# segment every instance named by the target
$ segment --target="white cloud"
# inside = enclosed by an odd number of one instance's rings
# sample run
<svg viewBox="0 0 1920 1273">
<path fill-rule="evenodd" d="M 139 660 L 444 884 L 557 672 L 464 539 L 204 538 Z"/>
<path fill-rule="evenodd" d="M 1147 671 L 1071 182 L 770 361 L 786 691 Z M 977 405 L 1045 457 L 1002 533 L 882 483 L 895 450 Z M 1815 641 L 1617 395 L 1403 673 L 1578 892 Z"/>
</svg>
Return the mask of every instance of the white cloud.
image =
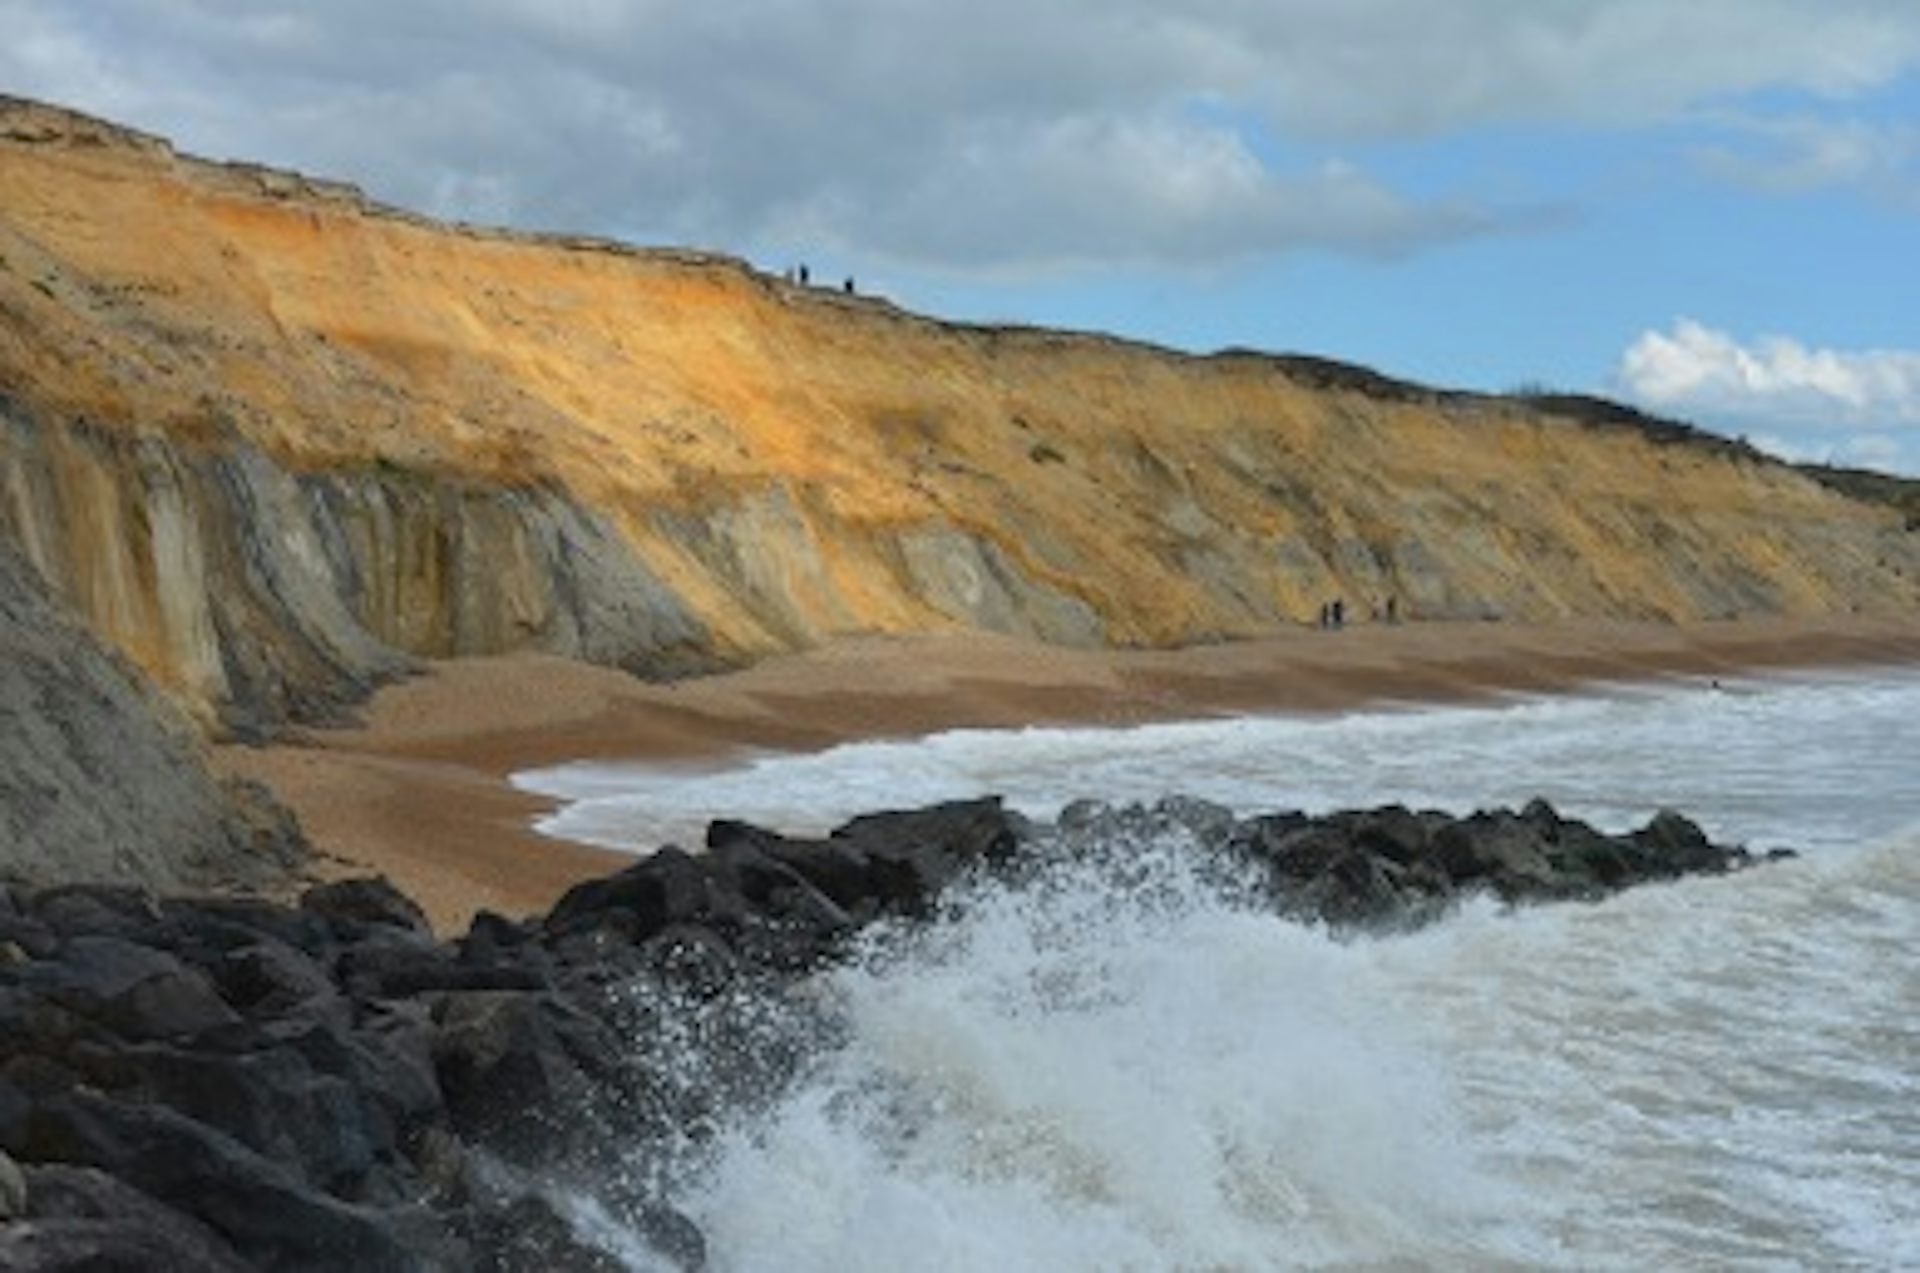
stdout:
<svg viewBox="0 0 1920 1273">
<path fill-rule="evenodd" d="M 927 171 L 889 200 L 861 204 L 847 191 L 840 206 L 816 213 L 815 237 L 901 256 L 930 255 L 952 265 L 989 267 L 1007 258 L 1009 242 L 1019 243 L 1018 260 L 1054 266 L 1141 261 L 1198 265 L 1312 244 L 1372 255 L 1392 255 L 1434 242 L 1503 228 L 1500 219 L 1466 205 L 1414 204 L 1350 166 L 1333 160 L 1299 172 L 1276 172 L 1252 153 L 1237 132 L 1175 118 L 1139 120 L 1067 119 L 1036 128 L 986 126 L 957 139 L 953 159 Z"/>
<path fill-rule="evenodd" d="M 1809 347 L 1791 338 L 1769 335 L 1749 344 L 1690 319 L 1680 319 L 1668 333 L 1645 331 L 1622 355 L 1618 377 L 1628 396 L 1657 409 L 1750 422 L 1814 426 L 1891 428 L 1920 426 L 1920 352 L 1892 350 L 1847 351 Z"/>
<path fill-rule="evenodd" d="M 1011 269 L 1069 261 L 1195 264 L 1307 248 L 1373 255 L 1538 224 L 1459 193 L 1413 196 L 1362 166 L 1326 163 L 1377 140 L 1419 137 L 1481 123 L 1643 123 L 1675 119 L 1749 92 L 1787 88 L 1844 100 L 1920 66 L 1920 7 L 1909 0 L 1368 0 L 970 0 L 578 0 L 87 0 L 0 0 L 0 87 L 79 105 L 174 137 L 191 150 L 283 163 L 360 181 L 380 197 L 460 215 L 739 248 L 809 238 L 889 260 L 970 269 Z"/>
<path fill-rule="evenodd" d="M 1836 439 L 1829 433 L 1802 431 L 1794 433 L 1763 432 L 1747 435 L 1745 439 L 1759 450 L 1791 463 L 1811 463 L 1872 469 L 1887 472 L 1914 474 L 1916 463 L 1908 459 L 1907 450 L 1899 438 L 1879 433 L 1857 434 Z"/>
<path fill-rule="evenodd" d="M 1848 438 L 1836 452 L 1837 460 L 1848 465 L 1885 470 L 1899 469 L 1903 464 L 1904 448 L 1900 440 L 1884 434 L 1864 434 Z"/>
<path fill-rule="evenodd" d="M 1771 194 L 1802 194 L 1835 187 L 1861 187 L 1898 197 L 1910 195 L 1917 183 L 1914 167 L 1920 159 L 1920 126 L 1877 123 L 1858 119 L 1725 117 L 1716 121 L 1736 134 L 1741 144 L 1709 147 L 1699 153 L 1707 170 L 1753 189 Z"/>
<path fill-rule="evenodd" d="M 1831 445 L 1817 448 L 1797 438 L 1789 437 L 1776 433 L 1755 433 L 1744 435 L 1745 440 L 1762 452 L 1790 463 L 1822 463 L 1827 461 L 1831 453 Z"/>
</svg>

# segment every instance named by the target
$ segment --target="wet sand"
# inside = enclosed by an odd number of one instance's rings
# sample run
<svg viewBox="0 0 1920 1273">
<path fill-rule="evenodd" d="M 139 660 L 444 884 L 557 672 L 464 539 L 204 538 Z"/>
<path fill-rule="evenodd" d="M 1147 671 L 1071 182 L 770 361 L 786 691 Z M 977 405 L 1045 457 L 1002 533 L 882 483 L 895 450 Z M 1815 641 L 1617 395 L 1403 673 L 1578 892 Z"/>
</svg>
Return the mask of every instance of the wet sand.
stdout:
<svg viewBox="0 0 1920 1273">
<path fill-rule="evenodd" d="M 517 916 L 544 909 L 574 882 L 624 866 L 626 855 L 541 837 L 530 826 L 549 803 L 511 788 L 515 771 L 580 759 L 624 759 L 671 765 L 716 765 L 746 749 L 811 750 L 854 739 L 922 734 L 944 729 L 1054 723 L 1124 724 L 1251 712 L 1334 712 L 1383 701 L 1454 702 L 1499 694 L 1565 692 L 1595 683 L 1920 661 L 1920 622 L 1768 620 L 1683 626 L 1618 623 L 1532 625 L 1432 623 L 1289 632 L 1258 640 L 1169 651 L 1070 650 L 982 634 L 854 639 L 727 674 L 667 684 L 647 684 L 618 671 L 537 655 L 445 662 L 374 697 L 357 728 L 315 731 L 271 748 L 217 748 L 220 768 L 266 781 L 295 812 L 321 856 L 315 869 L 325 876 L 382 872 L 420 901 L 439 930 L 459 931 L 480 908 Z"/>
</svg>

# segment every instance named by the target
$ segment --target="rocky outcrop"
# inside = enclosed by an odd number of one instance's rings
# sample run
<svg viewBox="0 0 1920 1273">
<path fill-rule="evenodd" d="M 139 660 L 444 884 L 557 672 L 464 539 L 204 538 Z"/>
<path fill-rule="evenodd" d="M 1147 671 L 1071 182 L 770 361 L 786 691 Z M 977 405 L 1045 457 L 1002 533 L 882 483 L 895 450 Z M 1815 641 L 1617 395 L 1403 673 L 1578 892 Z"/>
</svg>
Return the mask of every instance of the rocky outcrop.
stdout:
<svg viewBox="0 0 1920 1273">
<path fill-rule="evenodd" d="M 347 186 L 179 155 L 161 141 L 46 106 L 3 100 L 0 119 L 0 524 L 93 627 L 204 718 L 241 734 L 326 715 L 414 657 L 537 649 L 664 674 L 806 646 L 840 634 L 978 628 L 1078 644 L 1169 645 L 1252 635 L 1310 619 L 1336 595 L 1357 618 L 1392 598 L 1404 618 L 1709 618 L 1756 614 L 1911 613 L 1920 600 L 1920 536 L 1899 511 L 1832 490 L 1749 450 L 1582 398 L 1499 398 L 1430 390 L 1319 360 L 1236 353 L 1200 358 L 1094 336 L 932 323 L 871 299 L 796 287 L 724 258 L 444 226 L 372 204 Z"/>
<path fill-rule="evenodd" d="M 619 1267 L 575 1213 L 581 1197 L 667 1267 L 698 1268 L 705 1258 L 699 1229 L 660 1200 L 672 1156 L 712 1135 L 730 1112 L 771 1100 L 836 1033 L 829 997 L 797 992 L 874 920 L 935 912 L 957 881 L 993 875 L 1004 888 L 1046 887 L 1051 866 L 1097 862 L 1124 879 L 1141 843 L 1170 844 L 1256 904 L 1347 930 L 1429 921 L 1461 897 L 1488 890 L 1512 902 L 1592 899 L 1637 883 L 1746 866 L 1745 852 L 1710 844 L 1691 823 L 1667 813 L 1633 835 L 1607 836 L 1542 806 L 1463 818 L 1391 808 L 1315 819 L 1285 814 L 1244 820 L 1201 802 L 1171 799 L 1151 808 L 1077 805 L 1055 826 L 1034 826 L 986 800 L 859 818 L 822 839 L 794 839 L 740 823 L 714 823 L 704 856 L 665 850 L 614 876 L 580 885 L 543 918 L 521 924 L 483 913 L 461 940 L 435 943 L 417 907 L 379 880 L 316 887 L 294 908 L 253 901 L 164 899 L 126 888 L 0 889 L 0 1266 L 11 1268 L 590 1269 Z M 709 1061 L 691 1066 L 669 1043 L 704 1031 Z"/>
<path fill-rule="evenodd" d="M 100 647 L 90 633 L 47 596 L 36 571 L 0 543 L 0 881 L 36 884 L 108 880 L 163 890 L 269 883 L 300 856 L 301 841 L 289 818 L 263 791 L 246 784 L 218 784 L 208 775 L 192 727 L 124 662 Z"/>
<path fill-rule="evenodd" d="M 1711 843 L 1698 826 L 1679 814 L 1662 811 L 1643 828 L 1625 835 L 1606 835 L 1537 799 L 1520 811 L 1481 811 L 1465 817 L 1393 806 L 1312 817 L 1294 811 L 1237 820 L 1226 809 L 1177 796 L 1148 807 L 1081 802 L 1066 809 L 1048 837 L 1066 852 L 1079 855 L 1111 853 L 1109 846 L 1177 839 L 1210 861 L 1217 877 L 1251 887 L 1280 913 L 1347 932 L 1412 928 L 1445 914 L 1466 897 L 1484 892 L 1509 905 L 1595 900 L 1636 885 L 1700 874 L 1722 874 L 1747 867 L 1755 861 L 1744 849 Z"/>
</svg>

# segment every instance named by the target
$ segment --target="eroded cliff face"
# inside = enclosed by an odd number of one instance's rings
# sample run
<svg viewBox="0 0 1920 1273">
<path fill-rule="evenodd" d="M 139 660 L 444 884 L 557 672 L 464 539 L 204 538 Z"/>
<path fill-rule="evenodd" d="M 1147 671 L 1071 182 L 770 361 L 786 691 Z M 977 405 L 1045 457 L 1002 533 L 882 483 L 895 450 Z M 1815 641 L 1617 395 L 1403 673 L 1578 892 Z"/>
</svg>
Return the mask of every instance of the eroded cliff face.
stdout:
<svg viewBox="0 0 1920 1273">
<path fill-rule="evenodd" d="M 704 630 L 636 557 L 611 523 L 550 487 L 480 483 L 377 466 L 300 473 L 275 463 L 242 438 L 207 447 L 147 431 L 119 432 L 83 423 L 45 426 L 0 404 L 0 527 L 95 627 L 176 696 L 240 738 L 258 735 L 287 720 L 322 721 L 410 665 L 410 657 L 537 648 L 648 673 L 670 673 L 710 661 Z"/>
<path fill-rule="evenodd" d="M 847 633 L 979 627 L 1070 643 L 1171 644 L 1246 635 L 1306 620 L 1335 595 L 1361 615 L 1390 597 L 1411 617 L 1726 617 L 1745 613 L 1910 612 L 1920 598 L 1920 540 L 1893 511 L 1854 501 L 1736 449 L 1663 444 L 1631 427 L 1599 427 L 1519 404 L 1374 386 L 1251 355 L 1197 359 L 1095 337 L 939 325 L 865 299 L 794 288 L 723 259 L 451 228 L 369 205 L 351 188 L 181 157 L 159 141 L 42 106 L 0 104 L 0 523 L 99 630 L 197 710 L 242 731 L 329 709 L 414 657 L 539 648 L 657 673 L 738 660 Z"/>
<path fill-rule="evenodd" d="M 0 543 L 0 883 L 110 882 L 167 890 L 271 884 L 301 859 L 305 848 L 291 820 L 263 790 L 244 783 L 217 783 L 204 767 L 200 740 L 182 716 L 49 596 L 39 575 L 7 546 Z"/>
</svg>

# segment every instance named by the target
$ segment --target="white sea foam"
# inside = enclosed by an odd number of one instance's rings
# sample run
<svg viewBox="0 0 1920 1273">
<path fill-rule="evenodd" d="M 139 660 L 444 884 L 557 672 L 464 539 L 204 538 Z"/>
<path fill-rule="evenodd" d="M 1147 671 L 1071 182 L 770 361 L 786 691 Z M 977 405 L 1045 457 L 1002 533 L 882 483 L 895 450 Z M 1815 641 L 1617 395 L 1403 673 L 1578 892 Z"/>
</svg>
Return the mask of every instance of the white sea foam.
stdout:
<svg viewBox="0 0 1920 1273">
<path fill-rule="evenodd" d="M 1120 798 L 1189 790 L 1243 808 L 1412 802 L 1456 809 L 1541 795 L 1614 826 L 1670 805 L 1698 815 L 1720 836 L 1807 847 L 1805 858 L 1736 875 L 1633 890 L 1603 903 L 1501 913 L 1487 903 L 1408 937 L 1346 942 L 1239 907 L 1188 876 L 1177 844 L 1113 846 L 1138 868 L 1126 877 L 1064 865 L 1027 892 L 984 885 L 935 926 L 877 941 L 869 959 L 820 980 L 845 1030 L 783 1098 L 729 1129 L 678 1185 L 675 1201 L 703 1226 L 717 1270 L 797 1269 L 1920 1268 L 1920 962 L 1920 677 L 1899 675 L 1745 684 L 1721 694 L 1694 684 L 1588 698 L 1308 720 L 1221 721 L 1123 731 L 1037 730 L 761 758 L 743 772 L 657 776 L 596 769 L 538 781 L 596 788 L 582 809 L 633 844 L 651 827 L 726 813 L 805 830 L 861 809 L 999 789 L 1040 815 L 1084 793 Z"/>
<path fill-rule="evenodd" d="M 1314 931 L 1226 905 L 1184 871 L 1178 854 L 1150 845 L 1158 860 L 1125 889 L 1095 872 L 1062 870 L 1033 890 L 984 889 L 961 900 L 961 916 L 827 980 L 851 1026 L 851 1039 L 771 1114 L 734 1129 L 684 1202 L 707 1231 L 717 1268 L 774 1270 L 1275 1268 L 1358 1260 L 1535 1256 L 1509 1221 L 1525 1198 L 1478 1165 L 1445 1068 L 1400 1015 L 1375 1008 L 1391 991 L 1377 962 Z"/>
<path fill-rule="evenodd" d="M 1709 684 L 1686 682 L 1607 694 L 1416 710 L 1372 710 L 1332 717 L 1242 717 L 1114 729 L 1068 728 L 950 732 L 919 740 L 856 743 L 813 754 L 764 754 L 727 768 L 698 772 L 592 763 L 520 774 L 519 786 L 567 802 L 540 825 L 549 834 L 644 851 L 669 840 L 697 847 L 707 820 L 723 814 L 794 832 L 823 830 L 859 812 L 997 791 L 1023 812 L 1048 817 L 1076 797 L 1151 800 L 1177 790 L 1249 812 L 1291 806 L 1315 812 L 1392 801 L 1459 812 L 1545 796 L 1566 811 L 1617 829 L 1667 806 L 1684 810 L 1716 834 L 1760 846 L 1850 844 L 1920 822 L 1920 675 L 1883 675 Z"/>
<path fill-rule="evenodd" d="M 705 1229 L 717 1270 L 1495 1268 L 1900 1268 L 1920 1263 L 1920 1039 L 1909 943 L 1920 928 L 1920 838 L 1731 876 L 1639 890 L 1603 903 L 1500 914 L 1487 904 L 1408 938 L 1347 942 L 1229 904 L 1189 877 L 1163 847 L 1127 889 L 1086 871 L 1060 870 L 1035 891 L 980 890 L 931 932 L 824 979 L 849 1034 L 783 1101 L 731 1129 L 676 1199 Z"/>
</svg>

